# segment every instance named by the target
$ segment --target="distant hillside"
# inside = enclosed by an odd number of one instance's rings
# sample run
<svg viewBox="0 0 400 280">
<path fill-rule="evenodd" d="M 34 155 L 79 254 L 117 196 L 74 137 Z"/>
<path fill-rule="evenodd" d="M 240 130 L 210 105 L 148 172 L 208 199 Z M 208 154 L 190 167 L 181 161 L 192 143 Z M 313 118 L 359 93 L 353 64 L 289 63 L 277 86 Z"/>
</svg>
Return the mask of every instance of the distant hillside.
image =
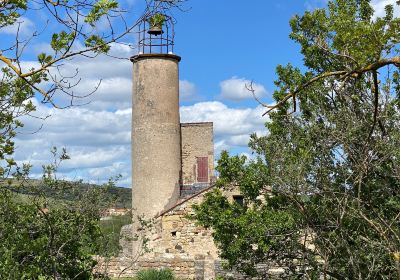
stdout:
<svg viewBox="0 0 400 280">
<path fill-rule="evenodd" d="M 51 198 L 56 200 L 60 199 L 67 200 L 76 200 L 86 192 L 92 188 L 99 188 L 100 186 L 94 184 L 80 183 L 74 183 L 76 187 L 70 189 L 71 182 L 61 181 L 60 185 L 57 189 L 48 187 L 40 180 L 29 180 L 23 185 L 17 182 L 12 180 L 13 181 L 0 182 L 0 184 L 5 186 L 14 192 L 21 194 L 21 198 L 23 199 L 27 196 L 33 195 L 37 195 L 39 191 L 45 193 L 46 197 Z M 111 206 L 117 208 L 131 208 L 132 203 L 131 194 L 131 188 L 109 187 L 107 191 L 106 198 L 113 202 Z"/>
</svg>

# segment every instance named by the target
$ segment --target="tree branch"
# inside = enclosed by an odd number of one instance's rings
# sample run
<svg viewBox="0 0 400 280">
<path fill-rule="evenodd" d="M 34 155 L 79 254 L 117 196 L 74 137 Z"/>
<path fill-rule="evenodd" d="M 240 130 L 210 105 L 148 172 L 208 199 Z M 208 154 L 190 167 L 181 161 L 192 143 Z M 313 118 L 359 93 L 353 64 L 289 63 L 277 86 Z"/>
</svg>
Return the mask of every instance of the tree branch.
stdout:
<svg viewBox="0 0 400 280">
<path fill-rule="evenodd" d="M 308 87 L 314 83 L 322 79 L 329 77 L 340 76 L 339 79 L 345 79 L 351 77 L 357 78 L 361 74 L 372 71 L 376 71 L 381 68 L 388 65 L 395 65 L 396 67 L 400 67 L 400 57 L 399 56 L 395 57 L 386 59 L 382 59 L 376 62 L 366 66 L 365 67 L 350 71 L 344 70 L 324 73 L 314 77 L 307 82 L 301 85 L 295 90 L 287 94 L 284 98 L 274 105 L 270 106 L 265 106 L 269 108 L 265 113 L 261 114 L 263 116 L 278 108 L 288 101 L 288 100 Z"/>
</svg>

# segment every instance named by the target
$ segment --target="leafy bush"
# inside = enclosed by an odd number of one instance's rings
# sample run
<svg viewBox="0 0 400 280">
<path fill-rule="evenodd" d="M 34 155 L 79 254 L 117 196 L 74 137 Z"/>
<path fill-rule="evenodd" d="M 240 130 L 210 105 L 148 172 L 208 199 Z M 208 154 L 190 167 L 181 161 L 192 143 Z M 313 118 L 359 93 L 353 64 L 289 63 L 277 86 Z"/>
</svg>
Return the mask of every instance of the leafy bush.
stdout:
<svg viewBox="0 0 400 280">
<path fill-rule="evenodd" d="M 29 195 L 20 193 L 19 190 L 25 190 L 24 185 L 28 182 L 29 166 L 14 173 L 14 180 L 9 180 L 0 176 L 0 231 L 1 242 L 0 249 L 0 279 L 74 279 L 79 280 L 100 279 L 106 279 L 104 275 L 97 274 L 94 268 L 97 263 L 93 257 L 93 253 L 99 250 L 100 241 L 103 237 L 99 221 L 104 208 L 108 208 L 109 200 L 106 195 L 113 182 L 81 192 L 80 183 L 58 180 L 56 174 L 57 168 L 62 161 L 69 158 L 64 148 L 60 155 L 55 148 L 51 151 L 55 158 L 55 163 L 43 167 L 44 173 L 41 182 L 29 188 Z M 64 193 L 75 194 L 76 199 L 72 200 L 65 199 Z M 53 194 L 52 198 L 47 197 L 48 191 Z"/>
<path fill-rule="evenodd" d="M 16 194 L 8 190 L 6 185 L 0 183 L 0 228 L 0 236 L 2 236 L 2 243 L 0 247 L 0 279 L 34 279 L 51 277 L 55 275 L 60 279 L 91 279 L 95 277 L 93 269 L 96 264 L 92 257 L 91 251 L 96 250 L 96 244 L 101 235 L 98 220 L 98 210 L 84 200 L 71 204 L 63 204 L 53 207 L 46 208 L 47 202 L 45 197 L 31 197 L 31 202 L 21 203 L 16 201 Z"/>
<path fill-rule="evenodd" d="M 176 280 L 176 279 L 170 269 L 159 269 L 161 270 L 154 269 L 150 269 L 148 270 L 143 270 L 138 272 L 136 279 L 139 280 Z"/>
</svg>

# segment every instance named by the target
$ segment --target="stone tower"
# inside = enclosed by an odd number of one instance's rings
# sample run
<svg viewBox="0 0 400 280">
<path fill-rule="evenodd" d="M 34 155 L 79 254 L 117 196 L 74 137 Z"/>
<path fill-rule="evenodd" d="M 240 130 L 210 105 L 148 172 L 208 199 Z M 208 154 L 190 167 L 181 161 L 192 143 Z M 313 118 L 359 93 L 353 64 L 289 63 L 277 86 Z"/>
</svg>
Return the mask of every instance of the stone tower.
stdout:
<svg viewBox="0 0 400 280">
<path fill-rule="evenodd" d="M 152 218 L 162 211 L 176 204 L 180 194 L 181 150 L 179 107 L 179 86 L 178 65 L 180 57 L 170 54 L 140 54 L 132 58 L 133 66 L 133 127 L 132 131 L 133 181 L 133 205 L 137 214 Z"/>
<path fill-rule="evenodd" d="M 133 94 L 132 133 L 132 172 L 133 186 L 132 193 L 133 197 L 132 202 L 134 214 L 149 219 L 176 204 L 180 195 L 181 159 L 181 144 L 179 106 L 179 62 L 181 58 L 173 53 L 173 27 L 172 20 L 166 15 L 159 12 L 155 12 L 142 22 L 139 38 L 139 54 L 131 58 L 133 65 Z"/>
</svg>

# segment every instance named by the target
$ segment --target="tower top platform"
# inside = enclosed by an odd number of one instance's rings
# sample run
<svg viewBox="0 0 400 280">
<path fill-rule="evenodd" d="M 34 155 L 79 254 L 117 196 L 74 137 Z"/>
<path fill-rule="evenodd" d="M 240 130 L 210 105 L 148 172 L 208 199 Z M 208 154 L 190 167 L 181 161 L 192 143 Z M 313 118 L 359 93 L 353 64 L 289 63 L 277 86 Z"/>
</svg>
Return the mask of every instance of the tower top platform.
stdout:
<svg viewBox="0 0 400 280">
<path fill-rule="evenodd" d="M 177 55 L 173 54 L 157 53 L 148 53 L 146 54 L 139 54 L 131 57 L 130 60 L 130 61 L 134 63 L 142 59 L 155 58 L 159 58 L 170 59 L 175 60 L 179 62 L 181 61 L 181 57 Z"/>
</svg>

